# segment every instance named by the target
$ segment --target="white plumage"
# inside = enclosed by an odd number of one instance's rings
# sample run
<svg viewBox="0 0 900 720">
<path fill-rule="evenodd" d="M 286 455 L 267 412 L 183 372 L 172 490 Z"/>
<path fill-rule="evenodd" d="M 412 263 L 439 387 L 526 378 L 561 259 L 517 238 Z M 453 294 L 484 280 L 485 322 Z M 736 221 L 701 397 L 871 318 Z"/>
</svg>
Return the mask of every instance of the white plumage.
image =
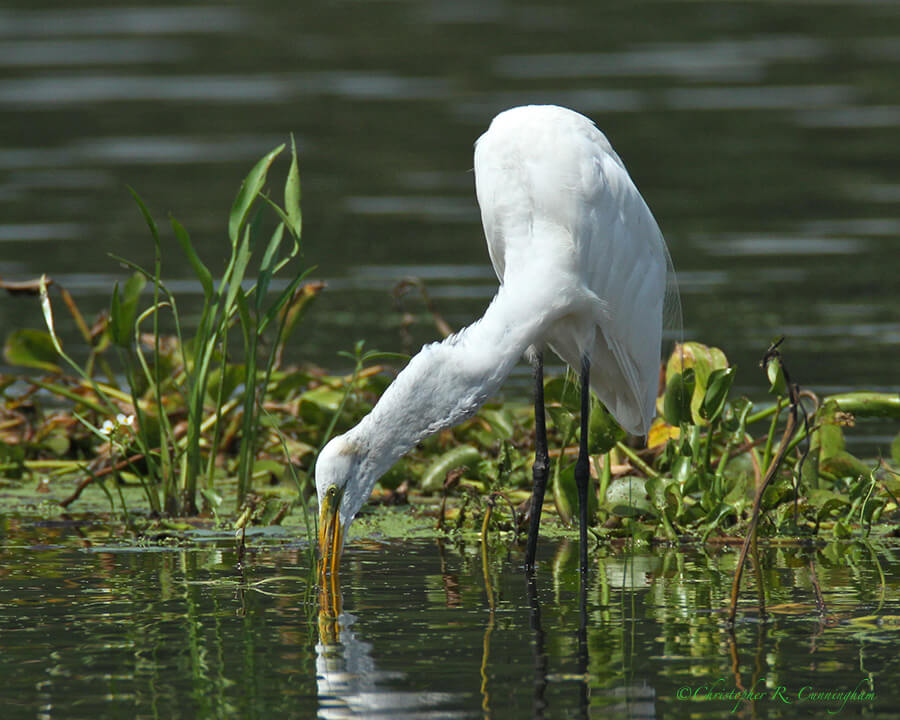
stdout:
<svg viewBox="0 0 900 720">
<path fill-rule="evenodd" d="M 476 190 L 492 263 L 500 281 L 530 266 L 540 266 L 548 284 L 561 294 L 584 294 L 587 310 L 575 301 L 570 312 L 557 319 L 542 339 L 577 372 L 584 352 L 591 356 L 591 387 L 625 430 L 638 435 L 647 433 L 655 412 L 668 255 L 663 237 L 650 211 L 606 137 L 585 116 L 557 106 L 530 106 L 509 110 L 497 116 L 475 147 Z"/>
<path fill-rule="evenodd" d="M 547 344 L 577 372 L 584 356 L 591 362 L 591 386 L 620 424 L 631 433 L 646 434 L 655 413 L 668 255 L 656 222 L 608 140 L 589 119 L 573 111 L 553 106 L 529 106 L 510 109 L 497 116 L 475 145 L 475 185 L 490 256 L 501 287 L 481 319 L 440 343 L 427 344 L 406 366 L 361 424 L 328 443 L 317 460 L 316 479 L 321 511 L 320 540 L 324 555 L 340 551 L 344 532 L 371 492 L 377 480 L 395 461 L 428 435 L 467 419 L 498 390 L 515 364 L 531 346 L 539 351 Z"/>
</svg>

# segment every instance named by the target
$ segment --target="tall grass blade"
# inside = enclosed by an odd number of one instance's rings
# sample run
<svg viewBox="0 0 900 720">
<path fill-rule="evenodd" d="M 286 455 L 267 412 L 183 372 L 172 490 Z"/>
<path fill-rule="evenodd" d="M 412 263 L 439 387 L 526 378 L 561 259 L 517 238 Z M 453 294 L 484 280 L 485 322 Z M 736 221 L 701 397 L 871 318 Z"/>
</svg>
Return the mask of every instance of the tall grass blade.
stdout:
<svg viewBox="0 0 900 720">
<path fill-rule="evenodd" d="M 203 289 L 205 299 L 208 303 L 214 292 L 213 280 L 210 271 L 198 256 L 193 246 L 189 235 L 185 228 L 173 217 L 169 218 L 176 238 L 179 243 L 195 274 L 200 282 Z"/>
<path fill-rule="evenodd" d="M 288 220 L 287 226 L 294 238 L 300 239 L 302 230 L 302 216 L 300 204 L 301 198 L 301 188 L 295 138 L 291 133 L 291 164 L 284 190 L 284 198 L 285 210 Z"/>
<path fill-rule="evenodd" d="M 267 174 L 270 167 L 275 158 L 286 146 L 282 144 L 261 158 L 244 179 L 233 204 L 229 219 L 229 237 L 233 247 L 237 247 L 239 241 L 251 207 L 265 184 Z"/>
</svg>

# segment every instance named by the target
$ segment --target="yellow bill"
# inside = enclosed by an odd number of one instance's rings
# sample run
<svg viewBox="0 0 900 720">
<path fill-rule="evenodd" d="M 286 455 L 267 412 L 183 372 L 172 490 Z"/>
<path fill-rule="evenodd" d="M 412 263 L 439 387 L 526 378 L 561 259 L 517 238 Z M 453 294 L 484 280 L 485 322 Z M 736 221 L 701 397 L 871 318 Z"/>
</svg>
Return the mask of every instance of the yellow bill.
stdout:
<svg viewBox="0 0 900 720">
<path fill-rule="evenodd" d="M 332 486 L 324 495 L 320 509 L 319 524 L 319 552 L 320 556 L 319 575 L 319 586 L 323 589 L 331 583 L 339 587 L 339 570 L 343 540 L 343 529 L 340 519 L 339 510 L 342 493 L 336 486 Z"/>
</svg>

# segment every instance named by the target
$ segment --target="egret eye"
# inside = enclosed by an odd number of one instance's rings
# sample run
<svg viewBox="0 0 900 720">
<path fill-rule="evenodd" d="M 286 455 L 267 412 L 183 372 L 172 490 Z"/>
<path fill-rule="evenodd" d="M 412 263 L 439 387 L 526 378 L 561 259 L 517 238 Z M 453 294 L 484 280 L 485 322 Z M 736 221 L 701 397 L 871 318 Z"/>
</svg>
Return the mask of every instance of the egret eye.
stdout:
<svg viewBox="0 0 900 720">
<path fill-rule="evenodd" d="M 327 496 L 331 499 L 333 500 L 336 495 L 337 491 L 337 490 L 336 486 L 332 485 L 327 491 Z"/>
</svg>

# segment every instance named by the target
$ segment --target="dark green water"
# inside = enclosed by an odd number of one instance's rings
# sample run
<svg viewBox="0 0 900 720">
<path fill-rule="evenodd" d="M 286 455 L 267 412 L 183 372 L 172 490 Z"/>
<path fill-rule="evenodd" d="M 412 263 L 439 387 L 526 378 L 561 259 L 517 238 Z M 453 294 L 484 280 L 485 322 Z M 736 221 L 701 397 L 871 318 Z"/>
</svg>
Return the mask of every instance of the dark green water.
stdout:
<svg viewBox="0 0 900 720">
<path fill-rule="evenodd" d="M 0 12 L 0 277 L 31 278 L 45 271 L 72 291 L 87 312 L 108 306 L 112 282 L 125 276 L 107 252 L 150 263 L 152 244 L 124 185 L 136 186 L 163 224 L 169 210 L 189 228 L 211 266 L 221 256 L 227 212 L 240 180 L 257 157 L 295 132 L 301 152 L 307 260 L 330 285 L 297 337 L 292 356 L 334 366 L 359 337 L 382 350 L 402 350 L 401 313 L 388 291 L 405 275 L 420 276 L 451 325 L 460 328 L 480 315 L 495 290 L 473 193 L 472 146 L 496 112 L 533 101 L 565 104 L 590 115 L 606 131 L 651 206 L 670 244 L 684 296 L 685 336 L 723 347 L 739 368 L 737 383 L 743 391 L 762 392 L 757 362 L 772 338 L 785 333 L 793 379 L 816 390 L 895 389 L 900 297 L 900 3 L 889 1 L 684 2 L 669 0 L 609 4 L 590 1 L 424 0 L 349 2 L 278 0 L 152 4 L 7 0 Z M 199 290 L 171 237 L 165 272 L 187 308 Z M 0 328 L 42 325 L 33 299 L 2 299 Z M 437 336 L 419 303 L 406 303 L 416 315 L 411 349 Z M 78 333 L 62 324 L 75 349 Z"/>
<path fill-rule="evenodd" d="M 71 529 L 8 520 L 0 560 L 0 698 L 3 718 L 54 718 L 485 717 L 780 718 L 813 717 L 898 718 L 900 617 L 896 552 L 854 544 L 812 549 L 782 548 L 763 551 L 769 617 L 761 623 L 752 582 L 748 584 L 735 632 L 726 631 L 722 616 L 736 554 L 732 549 L 639 550 L 600 548 L 593 553 L 582 615 L 575 546 L 544 542 L 535 585 L 529 586 L 519 571 L 520 552 L 492 545 L 485 561 L 479 545 L 464 547 L 432 542 L 350 542 L 343 562 L 343 613 L 337 623 L 319 622 L 316 596 L 307 594 L 309 571 L 306 548 L 288 535 L 255 541 L 240 572 L 231 542 L 208 540 L 191 548 L 123 547 L 79 538 Z M 810 562 L 823 591 L 826 615 L 816 613 Z M 865 699 L 825 699 L 813 693 L 848 693 L 869 692 Z M 752 703 L 731 697 L 741 690 L 759 693 Z"/>
<path fill-rule="evenodd" d="M 530 102 L 562 103 L 590 115 L 611 139 L 651 206 L 670 244 L 682 288 L 686 337 L 721 346 L 737 365 L 739 390 L 760 393 L 758 359 L 774 335 L 787 334 L 786 354 L 794 380 L 819 392 L 853 389 L 897 390 L 900 289 L 900 2 L 880 2 L 512 2 L 508 0 L 302 1 L 140 4 L 8 0 L 0 10 L 0 278 L 13 281 L 47 273 L 71 291 L 88 315 L 107 306 L 113 282 L 126 277 L 107 252 L 149 263 L 153 247 L 124 185 L 137 187 L 162 224 L 169 210 L 187 226 L 212 267 L 222 252 L 228 208 L 243 175 L 258 156 L 295 133 L 301 155 L 306 259 L 329 285 L 297 335 L 292 359 L 342 364 L 336 353 L 360 338 L 383 350 L 413 349 L 437 334 L 414 300 L 413 342 L 406 349 L 391 288 L 406 275 L 423 277 L 438 308 L 455 328 L 479 316 L 495 290 L 472 191 L 472 144 L 500 109 Z M 350 545 L 345 559 L 343 616 L 331 647 L 320 644 L 315 593 L 307 600 L 307 550 L 292 538 L 253 550 L 241 575 L 229 543 L 185 549 L 83 546 L 47 527 L 36 532 L 7 531 L 0 549 L 0 717 L 339 717 L 355 707 L 375 717 L 579 717 L 713 717 L 900 717 L 897 550 L 766 551 L 769 622 L 759 623 L 751 593 L 733 637 L 721 624 L 735 552 L 601 551 L 594 555 L 582 633 L 575 561 L 567 549 L 547 543 L 533 595 L 502 548 L 492 548 L 485 573 L 480 551 L 427 544 Z M 43 325 L 35 299 L 0 297 L 0 331 Z M 170 237 L 164 273 L 188 310 L 200 291 Z M 874 691 L 875 699 L 847 704 L 809 700 L 810 691 Z M 738 686 L 769 693 L 748 706 L 706 696 Z M 858 441 L 883 449 L 897 427 L 855 430 Z M 814 562 L 828 609 L 824 623 L 816 614 L 808 560 Z M 60 320 L 70 350 L 77 355 L 77 332 Z"/>
</svg>

